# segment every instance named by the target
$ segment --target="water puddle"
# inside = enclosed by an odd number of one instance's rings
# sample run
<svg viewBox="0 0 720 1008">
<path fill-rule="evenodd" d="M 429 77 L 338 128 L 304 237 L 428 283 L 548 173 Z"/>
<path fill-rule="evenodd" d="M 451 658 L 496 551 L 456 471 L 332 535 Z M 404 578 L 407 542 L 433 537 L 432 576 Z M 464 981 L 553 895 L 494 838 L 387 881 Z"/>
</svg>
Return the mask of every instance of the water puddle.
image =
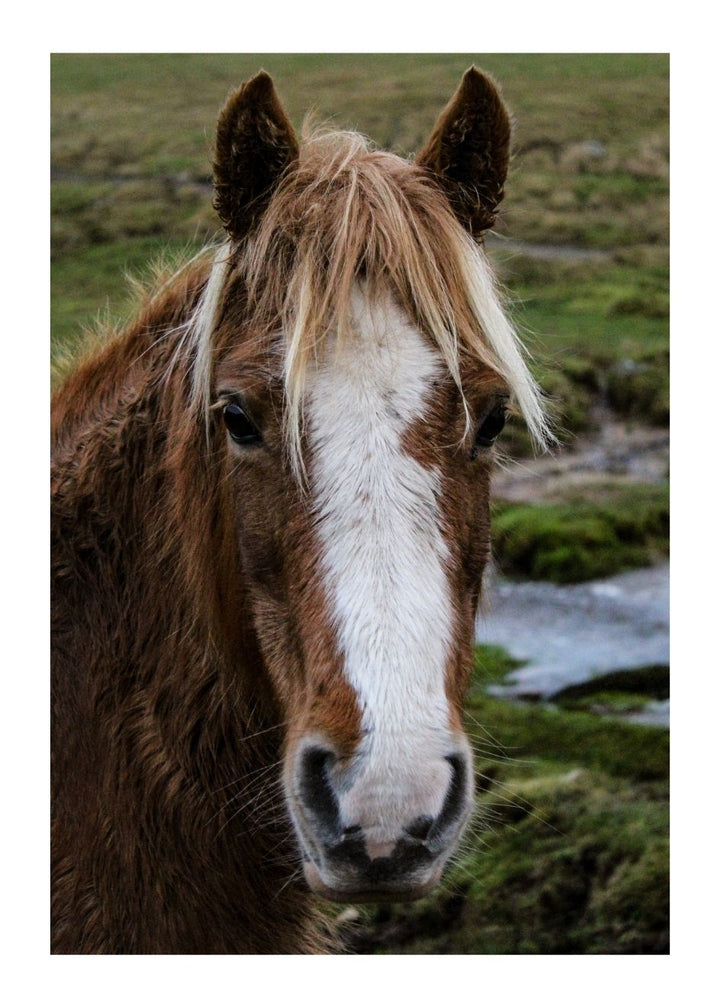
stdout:
<svg viewBox="0 0 720 1008">
<path fill-rule="evenodd" d="M 605 673 L 657 665 L 669 665 L 669 565 L 635 570 L 609 578 L 576 585 L 559 586 L 544 582 L 516 583 L 499 579 L 486 585 L 484 606 L 477 623 L 478 642 L 500 645 L 524 665 L 508 676 L 503 684 L 488 688 L 495 695 L 508 698 L 544 700 L 568 686 L 586 682 Z M 635 722 L 668 726 L 669 722 L 669 700 L 654 700 L 642 711 L 626 716 Z"/>
</svg>

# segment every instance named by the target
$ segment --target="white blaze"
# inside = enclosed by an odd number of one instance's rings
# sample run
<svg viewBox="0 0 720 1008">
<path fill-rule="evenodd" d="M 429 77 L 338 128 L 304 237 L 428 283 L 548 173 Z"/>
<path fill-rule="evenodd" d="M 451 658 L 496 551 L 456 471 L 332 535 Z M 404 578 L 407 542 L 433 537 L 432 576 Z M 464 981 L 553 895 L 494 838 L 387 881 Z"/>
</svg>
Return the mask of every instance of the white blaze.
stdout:
<svg viewBox="0 0 720 1008">
<path fill-rule="evenodd" d="M 346 781 L 336 780 L 345 825 L 360 821 L 379 844 L 417 814 L 438 815 L 450 780 L 450 766 L 444 758 L 453 748 L 444 680 L 452 637 L 452 611 L 446 567 L 447 549 L 438 524 L 439 473 L 416 462 L 403 445 L 403 435 L 425 415 L 433 379 L 445 374 L 441 358 L 393 303 L 370 305 L 362 291 L 354 296 L 354 330 L 338 347 L 329 341 L 322 364 L 310 375 L 306 405 L 312 455 L 311 482 L 327 592 L 347 678 L 359 698 L 364 736 L 354 771 Z"/>
</svg>

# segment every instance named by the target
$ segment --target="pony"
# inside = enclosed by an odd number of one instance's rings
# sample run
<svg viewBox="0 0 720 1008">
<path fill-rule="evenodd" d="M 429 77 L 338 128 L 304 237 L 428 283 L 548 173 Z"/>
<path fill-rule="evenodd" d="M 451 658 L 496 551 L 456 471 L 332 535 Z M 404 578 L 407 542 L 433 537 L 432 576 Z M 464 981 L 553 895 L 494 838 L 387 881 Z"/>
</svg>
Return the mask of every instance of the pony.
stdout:
<svg viewBox="0 0 720 1008">
<path fill-rule="evenodd" d="M 500 298 L 482 242 L 503 196 L 511 136 L 510 117 L 494 81 L 473 67 L 468 70 L 421 151 L 411 161 L 377 149 L 357 133 L 314 129 L 298 139 L 269 76 L 262 71 L 230 95 L 218 118 L 214 160 L 214 206 L 223 225 L 222 238 L 146 291 L 134 318 L 73 367 L 52 402 L 52 951 L 67 954 L 306 954 L 336 950 L 320 909 L 323 902 L 416 900 L 434 888 L 469 819 L 474 791 L 471 749 L 463 727 L 462 701 L 469 677 L 476 613 L 490 548 L 489 494 L 495 442 L 511 408 L 520 412 L 538 442 L 546 435 L 542 399 Z"/>
</svg>

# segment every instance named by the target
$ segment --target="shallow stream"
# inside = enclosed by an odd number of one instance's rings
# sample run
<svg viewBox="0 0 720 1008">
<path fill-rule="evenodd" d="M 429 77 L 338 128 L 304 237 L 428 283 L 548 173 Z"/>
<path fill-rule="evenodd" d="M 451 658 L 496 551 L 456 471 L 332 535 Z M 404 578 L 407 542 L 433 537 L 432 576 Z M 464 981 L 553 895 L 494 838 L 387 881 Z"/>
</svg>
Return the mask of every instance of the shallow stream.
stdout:
<svg viewBox="0 0 720 1008">
<path fill-rule="evenodd" d="M 502 685 L 488 687 L 494 695 L 510 698 L 544 700 L 567 686 L 583 683 L 601 674 L 655 665 L 669 665 L 669 565 L 665 565 L 635 570 L 612 577 L 580 584 L 559 586 L 542 582 L 516 583 L 500 579 L 490 582 L 485 589 L 485 602 L 477 623 L 477 638 L 480 643 L 500 645 L 517 660 L 526 663 L 508 676 Z M 669 700 L 650 701 L 643 711 L 629 716 L 636 722 L 669 726 Z"/>
</svg>

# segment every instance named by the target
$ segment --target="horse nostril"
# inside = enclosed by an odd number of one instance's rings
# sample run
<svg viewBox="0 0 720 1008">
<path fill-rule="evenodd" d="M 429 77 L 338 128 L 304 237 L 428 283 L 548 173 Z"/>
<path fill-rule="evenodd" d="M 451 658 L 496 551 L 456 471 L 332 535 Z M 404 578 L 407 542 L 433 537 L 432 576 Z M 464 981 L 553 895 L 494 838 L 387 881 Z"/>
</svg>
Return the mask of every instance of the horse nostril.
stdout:
<svg viewBox="0 0 720 1008">
<path fill-rule="evenodd" d="M 462 754 L 458 753 L 445 757 L 451 768 L 452 773 L 450 782 L 443 806 L 437 818 L 433 823 L 427 837 L 429 842 L 438 840 L 446 831 L 454 826 L 461 817 L 466 808 L 466 804 L 468 797 L 468 788 L 469 768 L 467 758 Z"/>
<path fill-rule="evenodd" d="M 328 775 L 329 766 L 334 762 L 336 757 L 331 751 L 317 747 L 309 747 L 301 756 L 298 782 L 299 794 L 306 812 L 313 823 L 326 840 L 336 837 L 340 830 L 340 815 L 337 800 Z"/>
<path fill-rule="evenodd" d="M 431 829 L 434 821 L 432 817 L 428 815 L 424 815 L 418 817 L 414 820 L 406 827 L 404 832 L 408 837 L 422 841 L 426 840 Z"/>
</svg>

